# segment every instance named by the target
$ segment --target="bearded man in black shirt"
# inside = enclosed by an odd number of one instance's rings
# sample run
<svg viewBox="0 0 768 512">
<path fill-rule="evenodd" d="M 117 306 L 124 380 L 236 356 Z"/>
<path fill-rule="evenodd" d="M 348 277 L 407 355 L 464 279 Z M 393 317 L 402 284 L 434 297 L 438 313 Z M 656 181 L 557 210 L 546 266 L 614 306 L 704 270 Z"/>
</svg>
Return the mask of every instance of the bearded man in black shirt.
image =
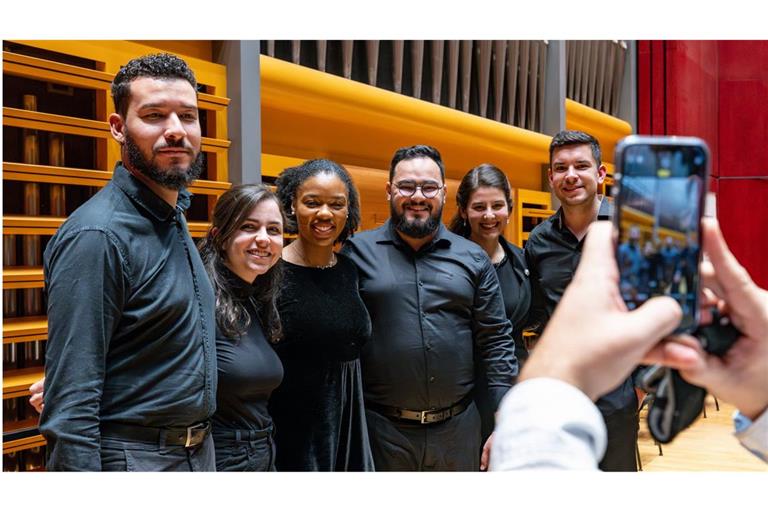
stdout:
<svg viewBox="0 0 768 512">
<path fill-rule="evenodd" d="M 436 149 L 423 145 L 398 149 L 392 160 L 386 189 L 392 216 L 382 227 L 351 236 L 343 251 L 358 267 L 360 294 L 370 314 L 373 326 L 372 339 L 362 348 L 361 363 L 369 435 L 376 470 L 478 470 L 480 461 L 480 417 L 471 396 L 475 378 L 473 349 L 475 345 L 486 374 L 491 401 L 496 407 L 517 374 L 512 328 L 506 316 L 496 273 L 484 250 L 472 242 L 449 231 L 440 221 L 446 194 L 443 163 Z"/>
<path fill-rule="evenodd" d="M 598 185 L 604 181 L 606 169 L 601 160 L 601 151 L 598 141 L 590 135 L 579 131 L 561 131 L 553 137 L 550 148 L 549 184 L 562 205 L 557 212 L 532 231 L 525 247 L 525 252 L 531 273 L 533 300 L 529 321 L 538 332 L 542 331 L 572 278 L 580 260 L 584 238 L 592 222 L 599 219 L 610 219 L 611 205 L 597 194 Z M 638 400 L 631 378 L 627 378 L 619 387 L 598 399 L 596 404 L 602 413 L 607 426 L 608 442 L 606 453 L 599 468 L 606 471 L 636 471 L 636 446 L 638 427 L 637 414 Z"/>
<path fill-rule="evenodd" d="M 214 294 L 182 213 L 190 204 L 186 188 L 201 172 L 201 138 L 195 76 L 184 61 L 172 55 L 160 54 L 133 59 L 117 73 L 111 88 L 116 111 L 108 117 L 112 136 L 121 146 L 121 161 L 116 164 L 111 181 L 67 219 L 46 247 L 44 261 L 49 330 L 46 364 L 45 403 L 39 426 L 49 446 L 48 470 L 133 471 L 167 470 L 192 471 L 216 469 L 208 419 L 215 410 L 216 378 Z"/>
</svg>

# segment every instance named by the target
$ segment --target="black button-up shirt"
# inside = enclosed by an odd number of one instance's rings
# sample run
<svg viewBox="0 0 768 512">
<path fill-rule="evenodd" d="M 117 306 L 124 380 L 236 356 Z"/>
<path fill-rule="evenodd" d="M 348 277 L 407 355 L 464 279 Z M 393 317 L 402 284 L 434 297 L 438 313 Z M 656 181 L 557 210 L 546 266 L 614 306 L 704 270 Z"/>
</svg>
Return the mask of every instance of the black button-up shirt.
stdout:
<svg viewBox="0 0 768 512">
<path fill-rule="evenodd" d="M 482 248 L 440 226 L 433 240 L 416 252 L 402 240 L 388 220 L 382 227 L 355 235 L 348 240 L 343 252 L 358 266 L 360 294 L 370 314 L 373 326 L 372 340 L 362 348 L 361 361 L 365 398 L 368 402 L 416 410 L 450 407 L 468 394 L 474 386 L 473 346 L 477 345 L 485 368 L 492 401 L 496 405 L 511 385 L 517 372 L 511 324 L 506 317 L 496 272 Z"/>
<path fill-rule="evenodd" d="M 579 240 L 564 223 L 562 207 L 556 213 L 534 228 L 525 246 L 525 255 L 530 269 L 533 299 L 528 321 L 538 332 L 542 331 L 560 300 L 565 290 L 572 280 L 581 257 L 584 239 Z M 626 408 L 636 397 L 631 379 L 627 379 L 622 385 L 596 401 L 598 408 L 606 415 L 618 410 Z M 611 216 L 611 205 L 605 198 L 601 203 L 598 214 L 598 220 L 609 220 Z"/>
<path fill-rule="evenodd" d="M 111 181 L 66 220 L 47 246 L 44 257 L 49 329 L 46 363 L 45 405 L 39 426 L 49 445 L 49 470 L 100 470 L 100 422 L 107 421 L 158 427 L 187 426 L 210 417 L 215 409 L 216 373 L 214 293 L 189 233 L 183 211 L 189 205 L 189 194 L 183 190 L 174 209 L 118 164 Z"/>
</svg>

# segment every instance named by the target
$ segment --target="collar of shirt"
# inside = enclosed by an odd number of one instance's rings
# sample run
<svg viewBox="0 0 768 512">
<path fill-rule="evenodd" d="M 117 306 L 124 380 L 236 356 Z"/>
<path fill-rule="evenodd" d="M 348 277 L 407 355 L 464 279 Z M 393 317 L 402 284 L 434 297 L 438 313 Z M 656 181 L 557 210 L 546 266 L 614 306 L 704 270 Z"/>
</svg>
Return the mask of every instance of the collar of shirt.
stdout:
<svg viewBox="0 0 768 512">
<path fill-rule="evenodd" d="M 400 248 L 404 248 L 413 252 L 411 248 L 400 236 L 394 226 L 391 219 L 388 219 L 381 230 L 378 231 L 376 242 L 378 244 L 392 244 Z M 441 222 L 433 239 L 417 252 L 424 252 L 429 250 L 434 247 L 450 247 L 451 242 L 447 235 L 449 232 L 445 226 Z"/>
<path fill-rule="evenodd" d="M 123 192 L 154 217 L 161 221 L 169 221 L 174 217 L 176 210 L 153 192 L 143 183 L 137 179 L 123 166 L 121 162 L 117 162 L 113 174 L 112 180 Z M 177 206 L 181 211 L 185 211 L 191 204 L 191 194 L 186 188 L 179 191 L 177 202 Z"/>
<path fill-rule="evenodd" d="M 219 267 L 229 289 L 234 297 L 240 300 L 245 300 L 256 294 L 256 287 L 251 283 L 245 281 L 233 272 L 225 265 L 217 262 L 216 265 Z"/>
<path fill-rule="evenodd" d="M 612 220 L 613 216 L 613 202 L 606 196 L 601 196 L 601 199 L 596 220 Z M 570 230 L 564 225 L 563 218 L 563 210 L 561 205 L 553 216 L 555 227 L 561 232 L 566 232 L 570 233 Z"/>
</svg>

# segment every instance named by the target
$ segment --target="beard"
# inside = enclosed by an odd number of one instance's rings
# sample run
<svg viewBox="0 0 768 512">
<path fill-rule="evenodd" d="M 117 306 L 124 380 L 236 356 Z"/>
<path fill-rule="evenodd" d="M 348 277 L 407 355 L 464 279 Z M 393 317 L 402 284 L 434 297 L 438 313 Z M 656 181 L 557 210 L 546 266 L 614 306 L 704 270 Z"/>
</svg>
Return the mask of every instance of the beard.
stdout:
<svg viewBox="0 0 768 512">
<path fill-rule="evenodd" d="M 150 161 L 145 157 L 131 136 L 126 132 L 124 144 L 127 154 L 127 159 L 130 166 L 161 186 L 170 190 L 178 191 L 185 188 L 201 175 L 204 161 L 203 153 L 199 152 L 193 162 L 186 167 L 173 165 L 166 169 L 158 168 L 153 157 Z M 182 139 L 174 143 L 168 143 L 166 147 L 175 147 L 186 148 Z"/>
<path fill-rule="evenodd" d="M 390 216 L 397 231 L 416 239 L 424 238 L 435 233 L 439 227 L 441 221 L 442 211 L 442 203 L 437 210 L 430 209 L 429 216 L 424 220 L 409 220 L 405 217 L 405 213 L 398 213 L 395 208 L 394 204 L 390 201 Z M 403 207 L 407 206 L 404 203 Z"/>
</svg>

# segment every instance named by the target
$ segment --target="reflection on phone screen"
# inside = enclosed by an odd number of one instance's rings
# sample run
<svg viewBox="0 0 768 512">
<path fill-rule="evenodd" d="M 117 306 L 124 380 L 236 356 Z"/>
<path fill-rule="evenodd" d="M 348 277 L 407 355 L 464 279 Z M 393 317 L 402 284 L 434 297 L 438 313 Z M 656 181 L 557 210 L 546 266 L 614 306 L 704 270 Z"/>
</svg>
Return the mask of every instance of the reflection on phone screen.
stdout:
<svg viewBox="0 0 768 512">
<path fill-rule="evenodd" d="M 657 147 L 639 145 L 627 147 L 624 156 L 620 191 L 616 203 L 620 210 L 620 235 L 617 253 L 622 297 L 630 309 L 634 309 L 653 296 L 664 295 L 673 297 L 680 303 L 684 315 L 680 330 L 695 326 L 699 276 L 700 240 L 699 226 L 706 160 L 704 152 L 698 147 Z"/>
</svg>

